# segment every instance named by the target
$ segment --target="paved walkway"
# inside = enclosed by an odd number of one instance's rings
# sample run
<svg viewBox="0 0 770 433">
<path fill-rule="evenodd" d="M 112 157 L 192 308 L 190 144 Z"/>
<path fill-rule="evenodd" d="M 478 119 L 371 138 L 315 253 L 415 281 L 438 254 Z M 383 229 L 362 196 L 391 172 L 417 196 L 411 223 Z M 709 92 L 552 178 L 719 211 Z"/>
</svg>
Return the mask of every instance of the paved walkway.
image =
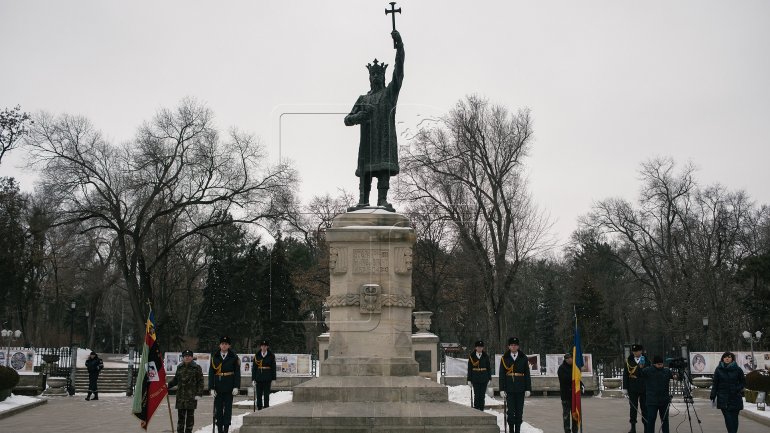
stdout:
<svg viewBox="0 0 770 433">
<path fill-rule="evenodd" d="M 138 421 L 131 413 L 131 398 L 116 396 L 100 396 L 100 401 L 84 401 L 82 396 L 51 398 L 47 404 L 4 419 L 0 420 L 0 431 L 18 433 L 65 433 L 141 432 Z M 587 433 L 624 433 L 628 431 L 628 405 L 625 399 L 601 398 L 584 398 L 583 405 L 586 420 L 583 431 Z M 562 433 L 561 406 L 558 398 L 535 398 L 527 399 L 524 414 L 525 421 L 547 433 Z M 711 408 L 709 401 L 696 400 L 695 409 L 702 422 L 701 429 L 693 415 L 693 432 L 718 433 L 725 431 L 721 412 Z M 158 409 L 147 431 L 151 433 L 172 432 L 168 418 L 168 410 L 165 404 Z M 671 432 L 685 433 L 691 430 L 685 417 L 683 404 L 677 403 L 672 410 L 670 424 Z M 205 396 L 199 403 L 199 408 L 196 412 L 196 430 L 211 423 L 213 399 Z M 768 433 L 768 427 L 740 416 L 740 433 Z M 246 410 L 234 408 L 234 415 L 244 414 Z M 173 395 L 171 399 L 172 411 L 174 402 Z M 239 399 L 248 399 L 243 395 Z"/>
</svg>

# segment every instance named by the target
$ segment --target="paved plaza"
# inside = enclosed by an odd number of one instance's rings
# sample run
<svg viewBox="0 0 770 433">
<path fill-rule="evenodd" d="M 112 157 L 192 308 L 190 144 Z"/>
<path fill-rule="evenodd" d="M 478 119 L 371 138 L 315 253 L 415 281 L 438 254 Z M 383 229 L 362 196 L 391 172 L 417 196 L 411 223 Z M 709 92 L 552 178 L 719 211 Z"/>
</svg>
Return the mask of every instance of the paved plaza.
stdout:
<svg viewBox="0 0 770 433">
<path fill-rule="evenodd" d="M 84 433 L 141 431 L 138 420 L 130 414 L 131 398 L 116 396 L 100 396 L 100 401 L 88 402 L 76 397 L 72 398 L 64 397 L 53 398 L 46 404 L 0 421 L 0 431 L 18 433 Z M 625 400 L 606 398 L 584 398 L 583 405 L 586 419 L 583 431 L 587 433 L 624 433 L 628 431 L 628 407 Z M 556 398 L 535 397 L 527 400 L 524 415 L 526 421 L 546 433 L 562 433 L 560 400 Z M 719 433 L 725 431 L 721 412 L 711 408 L 709 401 L 696 400 L 695 409 L 702 422 L 702 431 L 706 433 Z M 196 416 L 196 430 L 211 424 L 213 398 L 205 397 L 200 401 Z M 151 433 L 171 432 L 166 404 L 158 409 L 147 431 Z M 672 410 L 671 421 L 671 431 L 680 433 L 689 432 L 690 428 L 684 413 L 683 404 L 676 404 Z M 741 416 L 740 433 L 767 433 L 770 428 Z M 694 416 L 692 422 L 694 432 L 701 432 Z M 234 416 L 246 413 L 244 409 L 234 408 Z M 172 395 L 171 402 L 173 409 L 174 399 Z"/>
</svg>

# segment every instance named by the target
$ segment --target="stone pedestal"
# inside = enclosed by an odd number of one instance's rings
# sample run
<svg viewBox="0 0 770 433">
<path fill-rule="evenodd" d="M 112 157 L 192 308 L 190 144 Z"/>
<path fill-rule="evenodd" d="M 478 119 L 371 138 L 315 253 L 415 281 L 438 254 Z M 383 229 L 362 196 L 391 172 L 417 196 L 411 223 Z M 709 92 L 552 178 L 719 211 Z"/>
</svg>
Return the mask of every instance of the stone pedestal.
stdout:
<svg viewBox="0 0 770 433">
<path fill-rule="evenodd" d="M 64 396 L 68 395 L 66 391 L 66 378 L 57 377 L 53 377 L 49 376 L 47 379 L 47 389 L 43 393 L 43 395 L 48 396 Z"/>
<path fill-rule="evenodd" d="M 496 417 L 449 401 L 447 388 L 418 375 L 418 364 L 414 357 L 412 342 L 412 311 L 415 303 L 411 293 L 412 252 L 416 234 L 405 216 L 391 212 L 368 209 L 339 215 L 325 236 L 330 247 L 330 296 L 325 300 L 329 310 L 328 357 L 321 362 L 320 377 L 294 387 L 293 401 L 244 416 L 241 433 L 269 432 L 273 433 L 336 432 L 460 432 L 499 433 Z M 325 334 L 318 343 L 326 344 Z"/>
</svg>

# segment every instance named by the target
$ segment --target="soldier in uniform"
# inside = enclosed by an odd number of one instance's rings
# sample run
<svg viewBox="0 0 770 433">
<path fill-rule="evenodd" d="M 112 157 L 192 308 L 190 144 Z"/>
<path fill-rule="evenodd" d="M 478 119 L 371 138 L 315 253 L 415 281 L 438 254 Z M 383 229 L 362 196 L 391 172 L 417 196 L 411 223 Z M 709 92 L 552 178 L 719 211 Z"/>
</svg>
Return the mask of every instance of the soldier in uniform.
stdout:
<svg viewBox="0 0 770 433">
<path fill-rule="evenodd" d="M 178 366 L 174 377 L 170 382 L 168 386 L 170 388 L 177 387 L 175 407 L 178 411 L 178 422 L 177 433 L 192 433 L 194 422 L 194 412 L 197 407 L 197 401 L 203 392 L 204 388 L 202 368 L 193 361 L 193 352 L 189 350 L 182 351 L 183 362 Z"/>
<path fill-rule="evenodd" d="M 255 355 L 252 370 L 252 380 L 255 387 L 257 411 L 269 407 L 269 399 L 271 382 L 276 379 L 276 362 L 275 355 L 269 349 L 269 342 L 263 339 L 260 344 L 260 351 Z"/>
<path fill-rule="evenodd" d="M 239 393 L 240 377 L 240 359 L 234 352 L 230 350 L 231 344 L 231 339 L 227 336 L 223 336 L 220 340 L 219 346 L 220 350 L 215 352 L 211 355 L 211 359 L 208 376 L 209 378 L 209 388 L 215 397 L 214 402 L 214 417 L 218 429 L 218 433 L 228 433 L 229 427 L 231 423 L 233 397 Z"/>
<path fill-rule="evenodd" d="M 492 369 L 490 359 L 488 355 L 484 350 L 484 342 L 480 340 L 475 342 L 475 350 L 469 354 L 467 373 L 467 378 L 468 384 L 472 386 L 474 395 L 473 408 L 484 411 L 486 390 L 489 383 L 492 377 Z"/>
<path fill-rule="evenodd" d="M 93 350 L 89 355 L 88 359 L 85 362 L 89 377 L 89 384 L 87 397 L 84 400 L 98 400 L 98 377 L 101 371 L 104 367 L 103 362 Z M 90 397 L 93 393 L 93 399 Z"/>
<path fill-rule="evenodd" d="M 529 365 L 527 355 L 522 352 L 519 348 L 520 343 L 518 338 L 512 337 L 508 339 L 508 349 L 504 354 L 501 359 L 499 367 L 499 387 L 501 395 L 506 399 L 507 409 L 508 413 L 506 415 L 509 431 L 513 433 L 521 433 L 521 425 L 523 421 L 523 410 L 525 397 L 529 397 L 531 392 L 531 379 Z"/>
<path fill-rule="evenodd" d="M 645 383 L 640 374 L 642 369 L 650 365 L 643 354 L 643 346 L 639 344 L 634 344 L 631 349 L 632 353 L 627 359 L 624 367 L 623 376 L 623 394 L 628 396 L 629 401 L 630 421 L 631 427 L 629 433 L 636 433 L 637 412 L 639 412 L 643 425 L 647 423 L 644 412 L 646 405 L 646 395 Z"/>
</svg>

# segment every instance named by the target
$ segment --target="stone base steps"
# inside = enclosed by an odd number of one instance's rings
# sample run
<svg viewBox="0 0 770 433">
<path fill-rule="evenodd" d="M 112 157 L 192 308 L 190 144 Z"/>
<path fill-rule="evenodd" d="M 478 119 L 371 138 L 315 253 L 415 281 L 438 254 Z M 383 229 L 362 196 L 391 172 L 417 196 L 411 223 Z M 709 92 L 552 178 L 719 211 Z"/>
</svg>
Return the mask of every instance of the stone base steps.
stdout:
<svg viewBox="0 0 770 433">
<path fill-rule="evenodd" d="M 262 432 L 283 433 L 330 432 L 360 433 L 449 432 L 499 433 L 496 417 L 452 402 L 390 403 L 353 402 L 343 403 L 300 403 L 290 402 L 246 415 L 239 433 L 257 433 Z"/>
<path fill-rule="evenodd" d="M 127 388 L 127 369 L 110 369 L 104 368 L 100 374 L 97 383 L 99 392 L 113 393 L 118 392 L 125 392 Z M 88 373 L 86 369 L 78 369 L 76 373 L 75 388 L 77 392 L 88 392 Z"/>
</svg>

